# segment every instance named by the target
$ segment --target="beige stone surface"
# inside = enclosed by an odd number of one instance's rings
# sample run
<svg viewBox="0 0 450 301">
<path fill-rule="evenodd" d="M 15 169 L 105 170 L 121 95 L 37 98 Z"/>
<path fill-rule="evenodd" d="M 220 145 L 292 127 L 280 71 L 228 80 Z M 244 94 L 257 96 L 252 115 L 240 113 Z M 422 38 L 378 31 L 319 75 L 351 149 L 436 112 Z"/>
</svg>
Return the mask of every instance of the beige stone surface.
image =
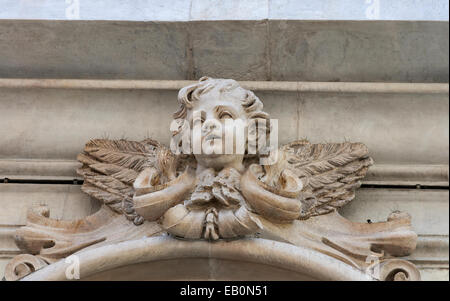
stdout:
<svg viewBox="0 0 450 301">
<path fill-rule="evenodd" d="M 427 164 L 448 165 L 448 127 L 442 126 L 448 123 L 448 93 L 432 94 L 396 93 L 392 94 L 376 93 L 354 93 L 350 94 L 338 93 L 308 93 L 256 91 L 256 95 L 264 100 L 265 110 L 272 116 L 279 119 L 280 144 L 307 137 L 314 143 L 326 142 L 358 141 L 367 145 L 376 164 L 419 165 Z M 0 140 L 4 146 L 0 150 L 0 159 L 43 159 L 74 160 L 86 141 L 92 138 L 123 138 L 138 140 L 150 137 L 168 145 L 170 136 L 168 130 L 171 119 L 167 117 L 177 108 L 175 91 L 161 90 L 87 90 L 57 89 L 0 89 L 0 104 L 2 108 L 0 122 Z M 448 181 L 448 174 L 446 180 L 444 175 L 440 181 Z"/>
<path fill-rule="evenodd" d="M 342 215 L 353 221 L 365 222 L 370 219 L 373 222 L 384 220 L 387 215 L 394 210 L 398 210 L 408 212 L 412 217 L 412 226 L 418 235 L 449 235 L 449 192 L 448 190 L 392 189 L 360 189 L 356 194 L 356 199 L 339 211 Z"/>
<path fill-rule="evenodd" d="M 366 144 L 375 162 L 381 164 L 391 163 L 402 164 L 448 164 L 448 127 L 442 126 L 448 123 L 448 101 L 444 101 L 445 95 L 415 95 L 401 94 L 389 95 L 371 94 L 333 95 L 314 94 L 300 97 L 299 109 L 303 112 L 299 117 L 299 135 L 310 138 L 311 142 L 326 141 L 333 141 L 337 139 L 345 139 L 349 141 L 360 141 Z"/>
<path fill-rule="evenodd" d="M 347 81 L 422 82 L 448 82 L 449 76 L 448 69 L 449 63 L 448 22 L 410 21 L 293 21 L 273 20 L 251 21 L 137 22 L 91 21 L 0 20 L 0 36 L 4 46 L 0 51 L 0 77 L 67 78 L 196 79 L 206 75 L 228 78 L 259 80 Z"/>
<path fill-rule="evenodd" d="M 443 81 L 448 83 L 448 56 L 444 53 L 448 47 L 448 22 L 441 22 L 414 24 L 403 22 L 362 22 L 354 21 L 344 22 L 337 21 L 317 22 L 282 21 L 270 21 L 270 45 L 272 78 L 279 80 L 294 80 L 300 78 L 310 81 L 384 81 L 415 82 L 420 78 L 419 82 L 440 82 L 439 78 L 447 78 Z M 423 59 L 432 56 L 432 60 Z"/>
<path fill-rule="evenodd" d="M 75 160 L 63 160 L 41 159 L 0 159 L 0 179 L 12 179 L 35 180 L 57 180 L 72 181 L 76 179 L 81 180 L 81 176 L 77 175 L 76 170 L 81 167 L 81 163 Z"/>
<path fill-rule="evenodd" d="M 176 280 L 183 281 L 204 281 L 211 280 L 218 281 L 222 280 L 243 281 L 251 280 L 256 281 L 270 280 L 275 281 L 283 280 L 288 281 L 305 281 L 314 279 L 303 274 L 280 268 L 264 264 L 247 262 L 236 260 L 206 259 L 191 258 L 187 259 L 183 259 L 165 260 L 145 263 L 133 264 L 103 272 L 97 273 L 84 279 L 90 281 L 103 281 L 122 280 L 126 281 L 135 280 L 140 281 L 144 280 L 157 281 L 171 281 Z"/>
<path fill-rule="evenodd" d="M 68 220 L 80 218 L 84 217 L 98 210 L 99 206 L 98 201 L 81 192 L 79 185 L 69 185 L 59 184 L 55 185 L 49 184 L 0 184 L 0 218 L 0 225 L 24 225 L 26 221 L 26 211 L 33 206 L 46 205 L 50 208 L 52 218 Z"/>
<path fill-rule="evenodd" d="M 422 268 L 424 269 L 420 269 L 422 279 L 425 281 L 449 281 L 449 269 L 447 268 Z"/>
<path fill-rule="evenodd" d="M 65 78 L 149 78 L 149 72 L 153 74 L 152 78 L 184 79 L 188 70 L 188 63 L 186 57 L 187 33 L 182 23 L 160 23 L 99 21 L 94 24 L 90 22 L 76 21 L 22 21 L 12 22 L 8 20 L 0 20 L 0 27 L 2 41 L 9 41 L 1 51 L 1 77 L 32 77 Z M 18 37 L 14 41 L 10 40 L 12 36 Z"/>
<path fill-rule="evenodd" d="M 14 256 L 1 256 L 0 259 L 0 279 L 3 279 L 4 275 L 4 271 L 6 266 L 8 263 L 13 257 Z"/>
<path fill-rule="evenodd" d="M 94 90 L 87 94 L 83 91 L 77 90 L 39 90 L 7 91 L 3 90 L 0 94 L 2 106 L 1 131 L 2 148 L 0 157 L 5 158 L 76 159 L 76 155 L 91 138 L 113 137 L 141 140 L 147 137 L 168 141 L 170 119 L 168 117 L 177 108 L 175 92 L 169 91 L 110 91 Z"/>
<path fill-rule="evenodd" d="M 449 252 L 449 239 L 448 235 L 420 235 L 418 238 L 416 250 L 412 254 L 408 256 L 408 260 L 412 261 L 420 267 L 418 268 L 428 268 L 432 269 L 443 268 L 441 269 L 448 268 Z"/>
<path fill-rule="evenodd" d="M 194 66 L 193 72 L 194 78 L 199 78 L 203 76 L 208 76 L 222 78 L 231 78 L 243 80 L 253 80 L 257 78 L 267 80 L 270 75 L 269 62 L 267 59 L 267 21 L 253 22 L 237 22 L 229 23 L 226 21 L 211 22 L 208 26 L 202 22 L 195 22 L 190 24 L 191 40 L 193 50 L 192 59 Z M 241 67 L 236 68 L 237 64 Z"/>
</svg>

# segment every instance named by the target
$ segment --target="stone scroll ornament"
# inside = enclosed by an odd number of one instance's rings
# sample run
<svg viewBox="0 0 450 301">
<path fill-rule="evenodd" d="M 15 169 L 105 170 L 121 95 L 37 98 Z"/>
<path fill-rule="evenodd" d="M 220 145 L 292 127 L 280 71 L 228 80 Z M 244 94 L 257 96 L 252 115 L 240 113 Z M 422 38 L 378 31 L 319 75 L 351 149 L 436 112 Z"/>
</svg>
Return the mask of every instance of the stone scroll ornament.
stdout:
<svg viewBox="0 0 450 301">
<path fill-rule="evenodd" d="M 149 236 L 168 235 L 189 240 L 206 240 L 210 241 L 256 237 L 278 240 L 322 252 L 358 269 L 370 272 L 378 268 L 378 280 L 419 280 L 420 276 L 415 266 L 408 261 L 396 258 L 409 255 L 416 247 L 417 235 L 411 230 L 411 217 L 406 213 L 394 212 L 382 223 L 354 223 L 340 216 L 337 210 L 352 200 L 368 169 L 373 163 L 364 144 L 347 142 L 341 143 L 312 144 L 305 140 L 293 142 L 276 149 L 277 159 L 271 165 L 260 165 L 260 154 L 175 154 L 170 148 L 150 139 L 140 141 L 92 139 L 78 156 L 82 166 L 77 172 L 84 177 L 83 191 L 104 204 L 98 212 L 81 220 L 65 221 L 50 219 L 47 207 L 34 208 L 29 211 L 27 225 L 17 230 L 16 243 L 24 253 L 11 261 L 6 270 L 6 279 L 11 280 L 18 279 L 46 265 L 64 258 L 78 251 L 103 245 Z M 181 107 L 173 116 L 176 121 L 185 120 L 191 125 L 200 122 L 201 128 L 200 143 L 223 140 L 222 130 L 208 124 L 207 119 L 222 122 L 227 119 L 266 120 L 269 126 L 257 129 L 258 134 L 268 135 L 270 131 L 270 119 L 258 97 L 242 87 L 234 80 L 203 77 L 198 82 L 180 90 L 178 96 Z M 180 137 L 181 125 L 173 131 L 173 138 Z M 199 112 L 200 120 L 196 119 L 194 112 Z"/>
</svg>

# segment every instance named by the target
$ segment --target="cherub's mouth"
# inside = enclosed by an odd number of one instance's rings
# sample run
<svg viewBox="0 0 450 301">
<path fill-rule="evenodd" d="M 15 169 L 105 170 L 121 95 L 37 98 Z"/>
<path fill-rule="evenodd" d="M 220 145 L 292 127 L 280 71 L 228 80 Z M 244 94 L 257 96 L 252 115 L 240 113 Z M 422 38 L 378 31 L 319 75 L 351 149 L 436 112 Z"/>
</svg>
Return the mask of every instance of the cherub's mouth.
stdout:
<svg viewBox="0 0 450 301">
<path fill-rule="evenodd" d="M 212 134 L 210 135 L 209 135 L 205 137 L 205 141 L 207 141 L 217 139 L 221 139 L 222 137 L 218 135 Z"/>
</svg>

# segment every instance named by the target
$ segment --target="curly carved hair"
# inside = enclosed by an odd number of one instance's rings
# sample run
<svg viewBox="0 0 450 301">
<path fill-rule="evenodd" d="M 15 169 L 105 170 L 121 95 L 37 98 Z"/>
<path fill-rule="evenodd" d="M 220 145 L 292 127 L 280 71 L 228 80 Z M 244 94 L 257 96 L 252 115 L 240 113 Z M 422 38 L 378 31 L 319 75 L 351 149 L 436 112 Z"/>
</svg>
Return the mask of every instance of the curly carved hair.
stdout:
<svg viewBox="0 0 450 301">
<path fill-rule="evenodd" d="M 263 111 L 263 104 L 259 99 L 252 91 L 242 88 L 235 80 L 229 79 L 216 79 L 208 77 L 201 77 L 197 83 L 185 87 L 180 90 L 178 94 L 178 99 L 180 106 L 179 110 L 173 114 L 174 119 L 184 119 L 187 114 L 187 110 L 193 107 L 193 101 L 197 101 L 201 96 L 215 89 L 218 89 L 220 93 L 225 93 L 230 92 L 236 89 L 244 90 L 246 96 L 242 101 L 242 105 L 247 115 L 247 119 L 264 119 L 269 120 L 269 114 Z"/>
<path fill-rule="evenodd" d="M 239 89 L 244 92 L 245 97 L 241 100 L 245 112 L 248 119 L 257 121 L 257 136 L 256 141 L 250 143 L 255 146 L 260 140 L 261 135 L 269 136 L 271 127 L 269 114 L 263 111 L 263 104 L 257 96 L 252 91 L 244 89 L 235 80 L 229 79 L 216 79 L 208 77 L 201 77 L 198 82 L 181 89 L 178 94 L 178 100 L 180 104 L 180 109 L 173 114 L 174 120 L 179 121 L 186 119 L 188 109 L 193 109 L 193 101 L 198 101 L 201 96 L 216 89 L 221 93 L 228 93 L 236 89 Z M 178 130 L 173 132 L 173 136 L 178 135 L 182 130 L 184 123 L 180 122 Z M 266 122 L 261 124 L 258 120 L 265 120 Z"/>
</svg>

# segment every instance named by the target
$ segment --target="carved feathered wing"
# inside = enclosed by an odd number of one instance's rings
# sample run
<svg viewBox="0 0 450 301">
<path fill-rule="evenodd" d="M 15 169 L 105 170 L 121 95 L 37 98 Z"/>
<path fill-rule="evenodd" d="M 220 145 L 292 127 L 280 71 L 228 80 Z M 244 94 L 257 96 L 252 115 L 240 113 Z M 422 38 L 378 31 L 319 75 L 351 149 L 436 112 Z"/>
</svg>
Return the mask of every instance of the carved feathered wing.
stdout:
<svg viewBox="0 0 450 301">
<path fill-rule="evenodd" d="M 300 195 L 302 203 L 302 211 L 299 219 L 306 219 L 312 216 L 325 214 L 343 206 L 352 200 L 355 195 L 355 191 L 361 184 L 360 180 L 364 177 L 369 167 L 373 164 L 373 160 L 369 157 L 367 147 L 361 143 L 341 143 L 311 144 L 306 141 L 297 141 L 281 147 L 284 157 L 283 161 L 287 163 L 284 167 L 293 171 L 302 181 L 304 186 Z"/>
<path fill-rule="evenodd" d="M 149 139 L 144 140 L 140 142 L 124 140 L 95 139 L 88 142 L 85 146 L 84 151 L 76 157 L 84 165 L 76 171 L 85 178 L 81 189 L 86 193 L 95 198 L 101 201 L 108 206 L 115 212 L 123 214 L 137 225 L 142 224 L 144 219 L 137 214 L 133 208 L 132 199 L 134 192 L 133 183 L 140 172 L 147 168 L 153 167 L 159 168 L 158 159 L 162 157 L 167 161 L 171 154 L 169 150 L 156 141 Z"/>
</svg>

